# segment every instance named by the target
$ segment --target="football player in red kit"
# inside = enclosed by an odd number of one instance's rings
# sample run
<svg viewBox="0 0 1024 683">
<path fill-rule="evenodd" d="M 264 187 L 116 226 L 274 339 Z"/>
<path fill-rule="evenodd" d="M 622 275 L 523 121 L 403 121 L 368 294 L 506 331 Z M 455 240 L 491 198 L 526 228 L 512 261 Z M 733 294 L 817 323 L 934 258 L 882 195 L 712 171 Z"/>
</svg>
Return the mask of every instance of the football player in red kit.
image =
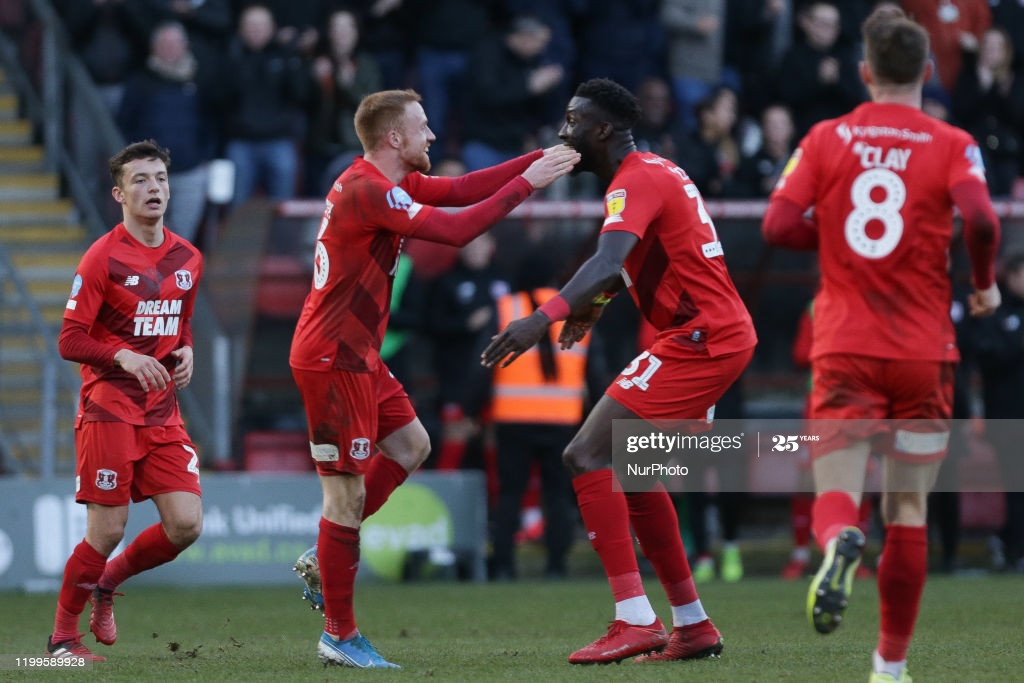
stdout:
<svg viewBox="0 0 1024 683">
<path fill-rule="evenodd" d="M 130 144 L 109 160 L 114 199 L 122 206 L 124 221 L 93 243 L 82 258 L 75 275 L 60 334 L 59 351 L 64 358 L 81 364 L 82 388 L 75 428 L 76 454 L 76 500 L 87 505 L 87 532 L 66 563 L 52 634 L 46 648 L 50 656 L 101 659 L 82 644 L 77 622 L 87 600 L 91 602 L 90 629 L 100 643 L 114 644 L 117 634 L 112 609 L 114 589 L 129 577 L 170 561 L 198 538 L 203 524 L 197 452 L 183 425 L 175 391 L 189 385 L 193 370 L 191 316 L 202 269 L 202 255 L 193 245 L 165 227 L 163 220 L 170 194 L 168 183 L 169 153 L 151 140 Z M 106 561 L 123 537 L 130 503 L 150 498 L 155 502 L 161 521 L 142 531 L 117 558 Z"/>
<path fill-rule="evenodd" d="M 615 618 L 606 634 L 568 657 L 575 664 L 616 662 L 643 653 L 642 661 L 687 659 L 721 654 L 722 637 L 706 614 L 697 593 L 680 534 L 677 516 L 668 492 L 660 482 L 651 490 L 626 494 L 612 485 L 612 422 L 621 419 L 647 420 L 655 424 L 675 420 L 710 421 L 715 403 L 748 365 L 757 341 L 751 319 L 725 267 L 723 247 L 697 187 L 681 167 L 662 157 L 637 150 L 630 131 L 640 117 L 640 105 L 631 93 L 613 80 L 593 79 L 580 85 L 568 104 L 559 137 L 582 155 L 575 171 L 593 171 L 606 185 L 605 218 L 596 251 L 558 294 L 530 316 L 513 322 L 496 336 L 483 355 L 484 365 L 508 364 L 538 341 L 553 321 L 567 320 L 560 337 L 564 347 L 573 345 L 597 319 L 609 298 L 625 286 L 645 319 L 658 331 L 652 344 L 631 363 L 608 388 L 564 452 L 589 538 L 603 565 L 615 599 Z M 645 594 L 633 547 L 631 527 L 661 582 L 671 605 L 673 630 L 667 633 Z"/>
<path fill-rule="evenodd" d="M 323 509 L 317 546 L 303 554 L 296 566 L 307 582 L 307 595 L 322 599 L 326 624 L 317 649 L 323 662 L 363 668 L 394 668 L 357 629 L 353 608 L 354 582 L 359 563 L 359 527 L 429 455 L 429 439 L 400 383 L 391 375 L 379 354 L 388 319 L 392 283 L 405 238 L 409 237 L 461 247 L 498 222 L 535 191 L 571 171 L 579 155 L 563 145 L 527 154 L 499 165 L 455 178 L 429 176 L 428 146 L 434 139 L 417 93 L 411 90 L 388 90 L 366 96 L 356 110 L 355 125 L 365 153 L 337 178 L 328 196 L 315 247 L 312 289 L 304 304 L 291 346 L 290 362 L 306 411 L 311 449 L 323 489 Z M 463 206 L 475 205 L 454 215 L 433 206 Z"/>
<path fill-rule="evenodd" d="M 882 510 L 887 536 L 877 575 L 880 599 L 880 635 L 873 659 L 872 681 L 908 681 L 905 662 L 927 574 L 926 499 L 947 449 L 952 411 L 954 365 L 959 359 L 951 317 L 951 286 L 947 272 L 954 204 L 963 215 L 965 241 L 973 272 L 972 315 L 991 315 L 1001 302 L 993 274 L 1000 227 L 989 198 L 979 149 L 969 134 L 920 112 L 922 86 L 931 74 L 928 33 L 897 8 L 888 4 L 873 11 L 862 27 L 865 57 L 859 72 L 873 99 L 845 116 L 816 124 L 799 145 L 771 197 L 762 227 L 767 242 L 799 249 L 818 249 L 822 284 L 814 303 L 811 420 L 820 420 L 822 435 L 812 450 L 816 495 L 811 527 L 826 556 L 811 585 L 807 601 L 808 617 L 817 631 L 830 634 L 841 622 L 866 538 L 856 525 L 871 443 L 884 452 Z M 813 218 L 804 215 L 813 206 Z"/>
</svg>

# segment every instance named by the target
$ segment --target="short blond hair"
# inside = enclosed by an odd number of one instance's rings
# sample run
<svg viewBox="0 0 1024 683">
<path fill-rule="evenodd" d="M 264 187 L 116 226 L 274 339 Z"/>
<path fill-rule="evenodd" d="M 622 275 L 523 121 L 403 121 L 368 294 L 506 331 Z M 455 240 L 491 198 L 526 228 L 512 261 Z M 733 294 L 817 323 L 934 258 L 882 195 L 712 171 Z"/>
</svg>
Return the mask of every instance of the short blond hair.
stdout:
<svg viewBox="0 0 1024 683">
<path fill-rule="evenodd" d="M 422 102 L 422 97 L 412 89 L 386 90 L 365 96 L 358 107 L 354 117 L 354 121 L 356 132 L 365 152 L 370 152 L 378 146 L 390 130 L 398 129 L 405 114 L 406 106 L 412 102 Z"/>
</svg>

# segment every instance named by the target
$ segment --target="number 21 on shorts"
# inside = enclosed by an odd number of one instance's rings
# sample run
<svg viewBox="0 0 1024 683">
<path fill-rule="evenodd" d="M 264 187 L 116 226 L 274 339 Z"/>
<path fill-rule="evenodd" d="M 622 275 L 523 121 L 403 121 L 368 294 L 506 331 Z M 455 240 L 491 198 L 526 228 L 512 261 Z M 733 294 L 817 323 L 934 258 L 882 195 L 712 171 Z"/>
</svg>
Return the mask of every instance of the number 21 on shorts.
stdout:
<svg viewBox="0 0 1024 683">
<path fill-rule="evenodd" d="M 622 370 L 616 382 L 622 389 L 627 390 L 634 386 L 645 392 L 649 387 L 649 381 L 662 364 L 662 361 L 648 351 L 644 351 Z M 643 370 L 637 374 L 642 365 Z"/>
</svg>

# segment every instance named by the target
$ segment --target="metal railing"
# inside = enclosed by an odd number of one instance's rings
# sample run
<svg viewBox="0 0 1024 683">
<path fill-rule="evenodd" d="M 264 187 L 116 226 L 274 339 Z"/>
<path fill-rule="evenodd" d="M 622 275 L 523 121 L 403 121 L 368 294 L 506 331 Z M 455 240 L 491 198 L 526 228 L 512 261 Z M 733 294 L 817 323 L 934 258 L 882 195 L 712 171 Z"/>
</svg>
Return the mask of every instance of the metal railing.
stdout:
<svg viewBox="0 0 1024 683">
<path fill-rule="evenodd" d="M 43 342 L 35 350 L 36 360 L 40 368 L 38 464 L 35 473 L 43 477 L 51 477 L 57 474 L 57 439 L 59 419 L 62 408 L 66 409 L 69 417 L 73 417 L 77 409 L 77 390 L 80 380 L 70 365 L 61 358 L 56 341 L 31 293 L 13 265 L 4 245 L 0 241 L 0 300 L 7 315 L 20 310 L 29 317 L 31 331 Z M 25 471 L 24 462 L 13 457 L 14 445 L 10 443 L 14 439 L 13 434 L 6 436 L 4 443 L 0 445 L 7 453 L 6 461 L 9 467 L 13 461 L 18 470 Z M 11 299 L 4 295 L 12 288 L 16 296 Z M 0 324 L 0 337 L 5 328 Z"/>
</svg>

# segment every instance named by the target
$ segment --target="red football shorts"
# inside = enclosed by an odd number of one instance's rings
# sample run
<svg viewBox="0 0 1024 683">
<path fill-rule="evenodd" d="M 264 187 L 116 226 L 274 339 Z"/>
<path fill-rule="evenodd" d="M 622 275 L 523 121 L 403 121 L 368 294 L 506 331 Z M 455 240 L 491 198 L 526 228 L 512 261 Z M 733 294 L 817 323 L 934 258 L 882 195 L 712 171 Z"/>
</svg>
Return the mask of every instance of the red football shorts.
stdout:
<svg viewBox="0 0 1024 683">
<path fill-rule="evenodd" d="M 308 422 L 312 456 L 319 474 L 327 476 L 341 473 L 365 474 L 376 448 L 375 444 L 417 418 L 408 396 L 401 384 L 381 361 L 376 372 L 357 373 L 333 369 L 326 372 L 293 369 L 293 375 L 301 394 Z"/>
<path fill-rule="evenodd" d="M 76 478 L 76 501 L 113 506 L 128 505 L 129 501 L 139 502 L 161 493 L 184 491 L 201 495 L 199 476 L 199 460 L 196 448 L 182 425 L 164 426 L 141 426 L 120 422 L 82 421 L 76 421 L 75 438 L 77 455 Z"/>
<path fill-rule="evenodd" d="M 608 388 L 605 393 L 643 419 L 656 423 L 678 420 L 706 420 L 714 415 L 708 412 L 746 368 L 753 356 L 754 348 L 712 358 L 703 346 L 687 346 L 667 337 L 655 341 L 653 345 L 634 359 Z"/>
<path fill-rule="evenodd" d="M 815 359 L 812 364 L 812 386 L 809 415 L 814 422 L 810 428 L 821 436 L 813 445 L 813 456 L 817 457 L 866 439 L 871 439 L 874 450 L 897 460 L 915 463 L 926 463 L 941 460 L 947 452 L 953 399 L 955 363 L 945 361 L 891 360 L 864 356 L 834 354 Z"/>
</svg>

